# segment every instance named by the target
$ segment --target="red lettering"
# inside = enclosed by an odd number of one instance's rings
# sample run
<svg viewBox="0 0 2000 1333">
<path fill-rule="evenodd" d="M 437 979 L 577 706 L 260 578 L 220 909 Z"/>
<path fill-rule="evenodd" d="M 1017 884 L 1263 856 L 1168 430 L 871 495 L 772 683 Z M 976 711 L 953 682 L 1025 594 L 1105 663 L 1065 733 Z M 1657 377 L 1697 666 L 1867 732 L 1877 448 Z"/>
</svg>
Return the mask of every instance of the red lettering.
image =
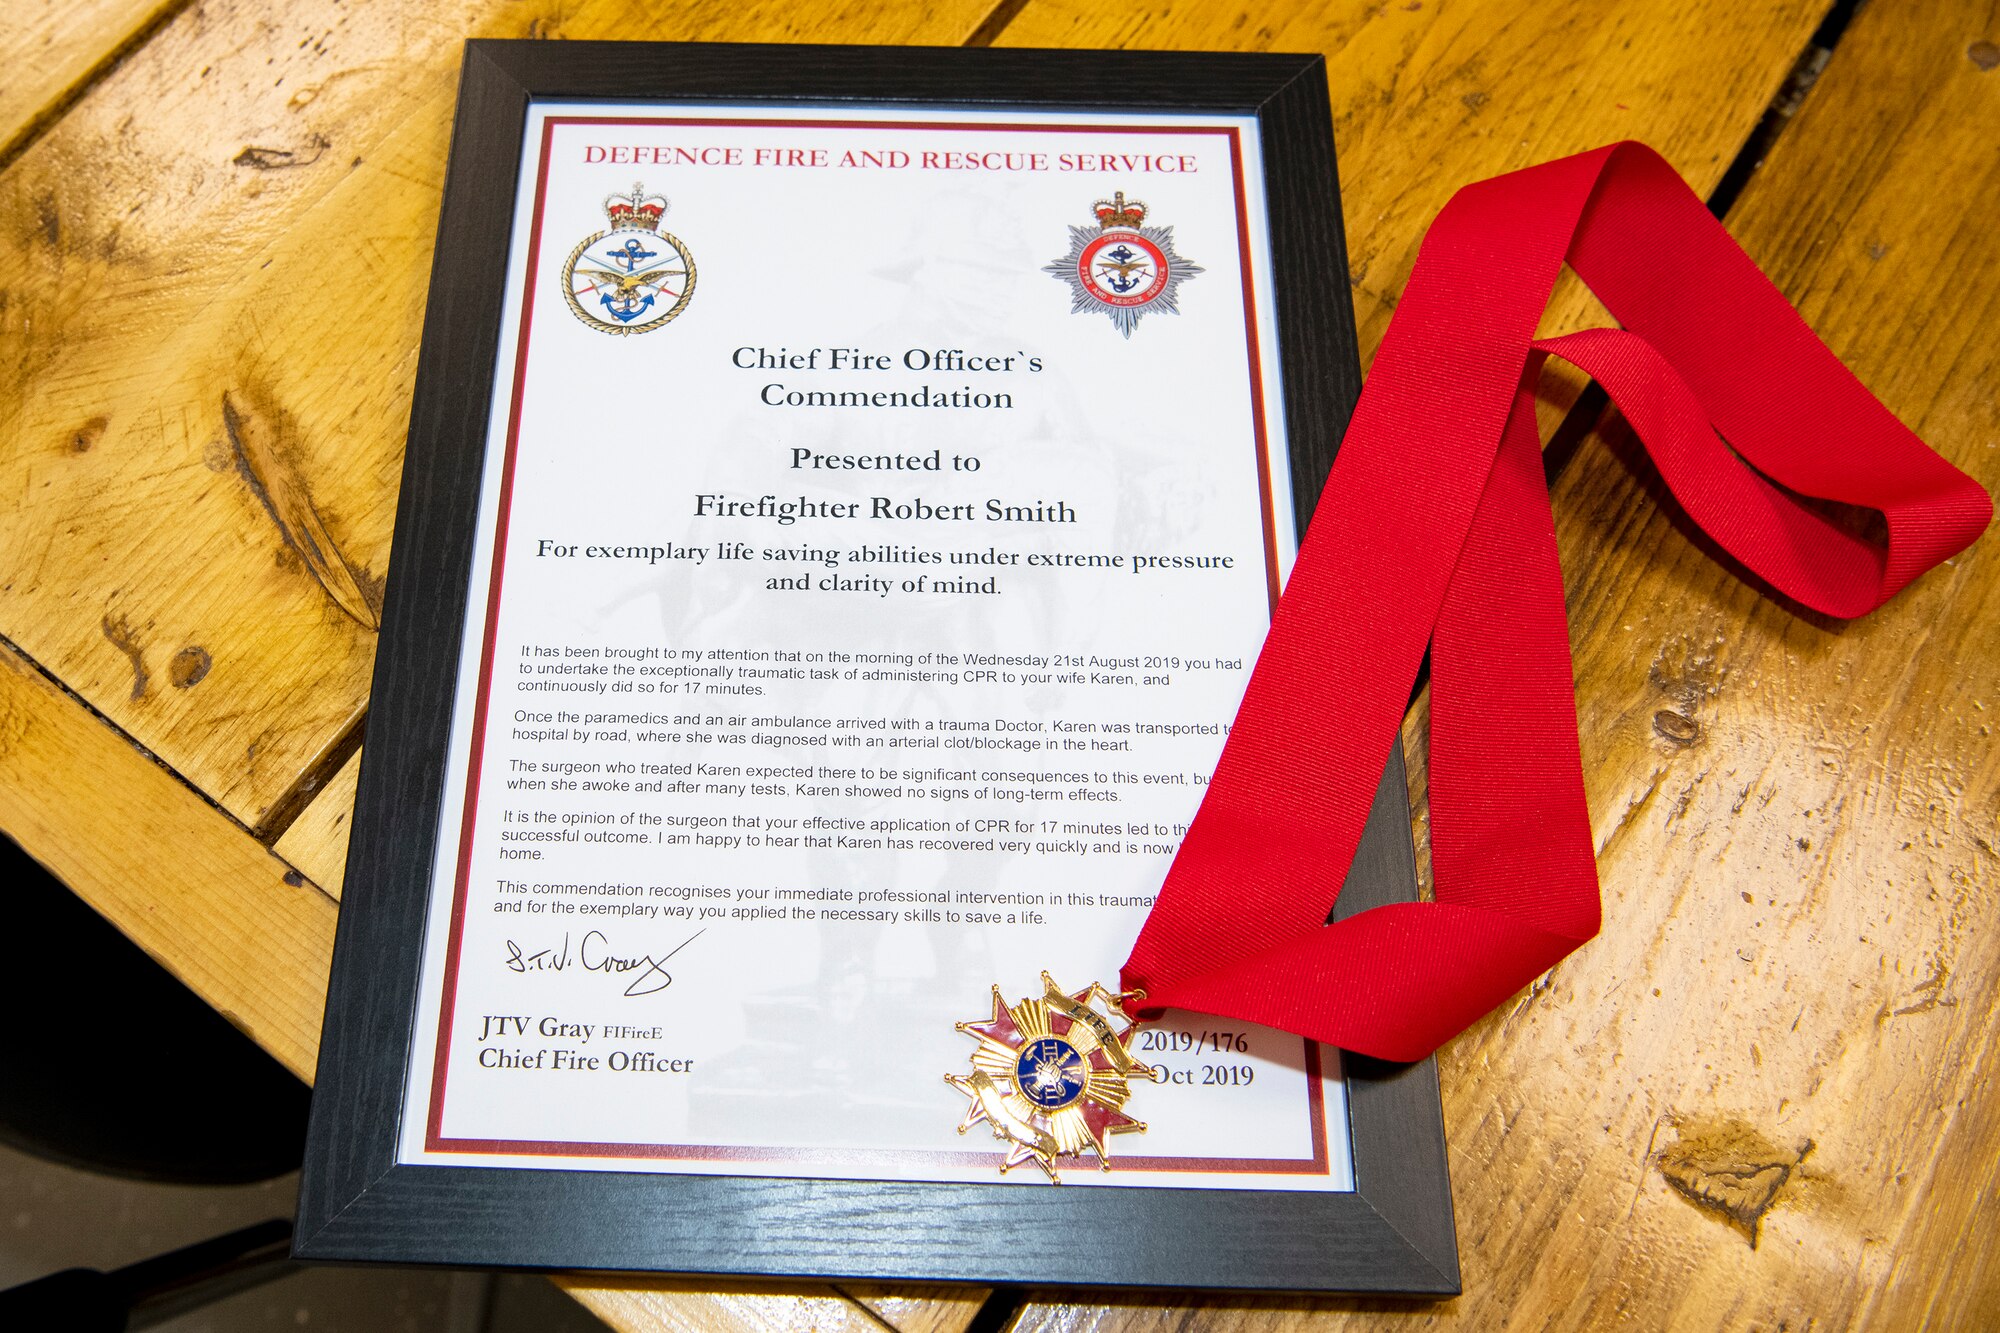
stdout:
<svg viewBox="0 0 2000 1333">
<path fill-rule="evenodd" d="M 713 145 L 699 147 L 630 145 L 612 146 L 589 144 L 583 147 L 582 161 L 588 164 L 603 163 L 672 166 L 738 166 L 744 163 L 743 149 Z M 759 150 L 760 154 L 774 154 L 785 150 Z M 761 159 L 776 164 L 776 157 L 765 157 Z M 788 150 L 795 155 L 799 150 Z"/>
<path fill-rule="evenodd" d="M 1181 155 L 1064 153 L 1057 157 L 1057 169 L 1064 172 L 1193 173 L 1198 170 L 1199 159 L 1192 155 Z"/>
</svg>

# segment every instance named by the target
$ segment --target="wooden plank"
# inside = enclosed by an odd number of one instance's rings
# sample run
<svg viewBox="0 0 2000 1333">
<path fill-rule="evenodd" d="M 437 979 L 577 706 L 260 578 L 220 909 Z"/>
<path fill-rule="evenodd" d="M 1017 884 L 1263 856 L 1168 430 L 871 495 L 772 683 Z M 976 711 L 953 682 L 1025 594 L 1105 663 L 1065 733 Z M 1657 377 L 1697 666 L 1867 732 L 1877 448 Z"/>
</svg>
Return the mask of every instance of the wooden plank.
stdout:
<svg viewBox="0 0 2000 1333">
<path fill-rule="evenodd" d="M 180 8 L 188 0 L 13 0 L 0 15 L 0 69 L 7 73 L 0 85 L 0 162 L 4 162 L 26 138 L 51 119 L 94 73 L 107 67 L 171 11 Z"/>
<path fill-rule="evenodd" d="M 359 7 L 333 1 L 219 0 L 180 15 L 71 110 L 0 178 L 0 294 L 0 477 L 12 502 L 0 511 L 0 632 L 246 823 L 261 826 L 358 721 L 365 702 L 461 39 L 468 35 L 957 42 L 976 29 L 991 0 L 954 0 L 920 9 L 719 0 L 396 0 Z"/>
<path fill-rule="evenodd" d="M 358 750 L 330 778 L 273 846 L 290 864 L 295 865 L 337 901 L 340 897 L 346 862 L 352 810 L 357 787 L 361 756 Z"/>
<path fill-rule="evenodd" d="M 882 1333 L 883 1325 L 862 1307 L 822 1286 L 714 1286 L 647 1278 L 557 1277 L 555 1282 L 614 1328 L 660 1330 L 670 1333 L 863 1333 Z"/>
<path fill-rule="evenodd" d="M 330 962 L 336 908 L 332 900 L 243 829 L 51 683 L 11 648 L 0 644 L 0 829 L 294 1073 L 312 1078 Z"/>
<path fill-rule="evenodd" d="M 1846 625 L 1794 615 L 1739 583 L 1694 547 L 1620 463 L 1593 449 L 1556 495 L 1570 567 L 1602 572 L 1572 596 L 1591 790 L 1617 938 L 1575 981 L 1576 1009 L 1542 1021 L 1622 1025 L 1595 1061 L 1569 1063 L 1577 1087 L 1610 1057 L 1661 1128 L 1650 1162 L 1628 1117 L 1612 1118 L 1619 1184 L 1638 1193 L 1620 1244 L 1596 1237 L 1627 1288 L 1694 1323 L 1987 1327 L 2000 1323 L 2000 1270 L 1966 1249 L 2000 1190 L 2000 1100 L 1991 1089 L 1999 1045 L 2000 759 L 1990 709 L 2000 692 L 2000 553 L 1988 538 L 1869 618 Z M 1932 445 L 1993 489 L 2000 481 L 2000 248 L 1990 222 L 2000 205 L 2000 169 L 1987 128 L 2000 122 L 2000 81 L 1969 48 L 2000 35 L 1987 3 L 1902 1 L 1864 8 L 1800 113 L 1728 218 L 1732 229 L 1861 378 Z M 1727 1193 L 1715 1165 L 1731 1139 L 1757 1162 L 1796 1163 L 1775 1193 L 1733 1200 L 1752 1220 L 1735 1230 L 1696 1199 Z M 1677 746 L 1652 721 L 1664 709 L 1692 719 L 1695 741 Z M 1554 1058 L 1546 1032 L 1508 1064 Z"/>
<path fill-rule="evenodd" d="M 961 1333 L 969 1327 L 990 1294 L 986 1289 L 937 1286 L 900 1286 L 842 1283 L 836 1289 L 873 1312 L 876 1317 L 902 1333 Z"/>
<path fill-rule="evenodd" d="M 856 1288 L 841 1296 L 827 1294 L 829 1289 L 802 1284 L 734 1286 L 620 1277 L 613 1283 L 602 1278 L 560 1277 L 556 1282 L 614 1327 L 668 1330 L 680 1333 L 884 1333 L 884 1325 L 901 1333 L 960 1333 L 984 1296 L 941 1288 Z"/>
<path fill-rule="evenodd" d="M 1581 733 L 1606 899 L 1606 934 L 1445 1050 L 1443 1068 L 1467 1295 L 1410 1317 L 1471 1328 L 1993 1327 L 2000 1319 L 2000 1276 L 1981 1237 L 2000 1185 L 2000 1099 L 1991 1089 L 1999 1045 L 2000 749 L 1993 744 L 1992 702 L 2000 695 L 2000 554 L 1986 541 L 1867 619 L 1846 625 L 1792 614 L 1736 581 L 1682 535 L 1614 425 L 1580 455 L 1555 492 L 1577 663 Z M 1878 4 L 1864 8 L 1800 113 L 1730 215 L 1731 226 L 1835 348 L 1905 421 L 1990 488 L 2000 483 L 2000 249 L 1988 222 L 2000 205 L 2000 167 L 1984 129 L 2000 119 L 2000 83 L 1967 48 L 1993 36 L 1989 6 Z M 1384 1316 L 1330 1303 L 1236 1308 L 1203 1326 L 1248 1331 L 1373 1327 Z M 1032 1308 L 1020 1329 L 1128 1329 L 1177 1327 L 1188 1311 L 1144 1302 L 1109 1313 L 1059 1304 Z"/>
</svg>

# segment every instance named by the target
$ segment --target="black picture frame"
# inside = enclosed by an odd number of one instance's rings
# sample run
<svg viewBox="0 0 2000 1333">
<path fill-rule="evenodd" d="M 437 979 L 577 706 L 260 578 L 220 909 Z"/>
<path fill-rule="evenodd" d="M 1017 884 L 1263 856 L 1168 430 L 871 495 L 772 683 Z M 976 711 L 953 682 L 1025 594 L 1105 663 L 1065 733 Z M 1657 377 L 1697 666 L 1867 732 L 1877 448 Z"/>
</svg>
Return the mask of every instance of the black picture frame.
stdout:
<svg viewBox="0 0 2000 1333">
<path fill-rule="evenodd" d="M 1344 1056 L 1355 1190 L 1333 1193 L 1134 1188 L 1102 1189 L 400 1165 L 397 1151 L 460 654 L 504 293 L 492 275 L 504 272 L 531 100 L 707 101 L 1136 112 L 1186 111 L 1255 116 L 1262 148 L 1285 411 L 1299 528 L 1302 532 L 1360 388 L 1324 63 L 1320 56 L 474 40 L 467 42 L 443 205 L 430 290 L 299 1204 L 294 1253 L 306 1259 L 824 1279 L 1452 1295 L 1460 1289 L 1436 1068 Z M 1417 896 L 1403 764 L 1394 747 L 1336 915 Z M 1058 1266 L 1038 1238 L 1089 1235 L 1097 1257 L 1087 1273 Z"/>
</svg>

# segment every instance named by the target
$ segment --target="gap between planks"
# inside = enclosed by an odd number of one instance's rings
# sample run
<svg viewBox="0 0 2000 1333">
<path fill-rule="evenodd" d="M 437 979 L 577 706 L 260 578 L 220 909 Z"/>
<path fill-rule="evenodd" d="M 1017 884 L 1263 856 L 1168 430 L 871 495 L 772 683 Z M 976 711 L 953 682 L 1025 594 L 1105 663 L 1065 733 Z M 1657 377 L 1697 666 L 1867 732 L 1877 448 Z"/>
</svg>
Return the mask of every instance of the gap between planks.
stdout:
<svg viewBox="0 0 2000 1333">
<path fill-rule="evenodd" d="M 1836 0 L 1794 63 L 1791 71 L 1705 201 L 1713 215 L 1726 223 L 1728 212 L 1804 102 L 1858 9 L 1867 0 Z M 1587 381 L 1549 435 L 1543 451 L 1545 481 L 1551 490 L 1576 456 L 1585 440 L 1604 427 L 1616 408 L 1602 388 L 1593 380 Z M 1410 772 L 1413 818 L 1428 808 L 1418 764 L 1427 758 L 1427 731 L 1405 742 L 1406 767 Z M 1413 681 L 1404 717 L 1406 728 L 1424 700 L 1431 669 L 1430 653 L 1427 649 Z M 1419 867 L 1424 893 L 1429 893 L 1428 864 Z"/>
<path fill-rule="evenodd" d="M 12 140 L 0 146 L 0 173 L 4 173 L 74 106 L 178 16 L 194 4 L 196 0 L 165 0 L 156 9 L 109 49 L 99 60 L 54 96 L 26 122 Z"/>
<path fill-rule="evenodd" d="M 133 736 L 4 634 L 0 634 L 0 652 L 10 653 L 31 668 L 56 691 L 79 708 L 139 756 L 159 769 L 242 832 L 274 855 L 277 832 L 265 837 L 245 823 L 201 788 Z M 359 746 L 359 726 L 353 729 L 356 739 L 353 746 L 341 748 L 341 763 Z M 309 881 L 323 894 L 327 891 L 315 881 Z M 338 770 L 337 762 L 327 776 Z M 318 790 L 315 784 L 307 792 Z"/>
<path fill-rule="evenodd" d="M 1705 201 L 1712 215 L 1726 223 L 1729 211 L 1802 106 L 1864 0 L 1835 0 L 1793 65 L 1791 71 Z M 1544 451 L 1544 474 L 1551 488 L 1573 460 L 1585 439 L 1598 430 L 1614 407 L 1596 381 L 1590 381 L 1551 435 Z M 1428 657 L 1412 696 L 1412 708 L 1427 675 Z"/>
</svg>

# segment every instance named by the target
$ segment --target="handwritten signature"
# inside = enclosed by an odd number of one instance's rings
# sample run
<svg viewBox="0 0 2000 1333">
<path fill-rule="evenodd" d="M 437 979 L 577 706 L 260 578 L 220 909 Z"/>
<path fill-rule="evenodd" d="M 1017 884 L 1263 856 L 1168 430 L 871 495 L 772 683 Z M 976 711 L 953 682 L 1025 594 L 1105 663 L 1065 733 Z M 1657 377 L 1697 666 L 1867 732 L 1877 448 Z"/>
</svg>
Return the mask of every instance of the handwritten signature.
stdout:
<svg viewBox="0 0 2000 1333">
<path fill-rule="evenodd" d="M 565 934 L 561 946 L 528 951 L 512 939 L 505 941 L 507 952 L 504 966 L 519 974 L 543 971 L 561 972 L 573 967 L 627 978 L 624 996 L 635 997 L 656 993 L 674 984 L 664 964 L 705 932 L 705 927 L 665 954 L 631 956 L 614 953 L 603 931 L 589 931 L 572 952 L 570 935 Z"/>
</svg>

